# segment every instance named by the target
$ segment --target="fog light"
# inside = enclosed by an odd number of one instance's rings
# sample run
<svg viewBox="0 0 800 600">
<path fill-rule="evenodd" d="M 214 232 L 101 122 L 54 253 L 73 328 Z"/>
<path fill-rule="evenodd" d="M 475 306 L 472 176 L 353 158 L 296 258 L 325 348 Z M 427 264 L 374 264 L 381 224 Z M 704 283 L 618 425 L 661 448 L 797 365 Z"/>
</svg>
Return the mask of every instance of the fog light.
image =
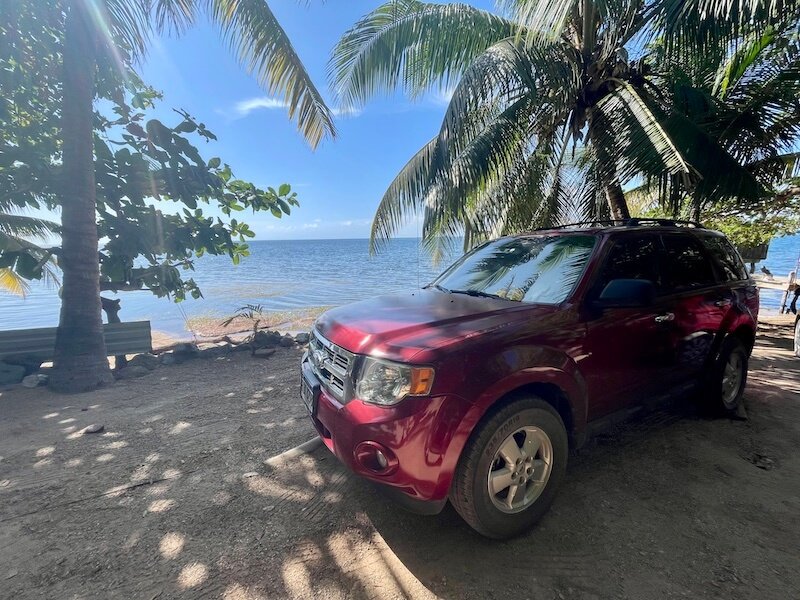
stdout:
<svg viewBox="0 0 800 600">
<path fill-rule="evenodd" d="M 359 465 L 370 472 L 380 476 L 389 475 L 395 472 L 398 467 L 398 461 L 393 452 L 378 442 L 370 441 L 366 441 L 358 444 L 354 450 L 354 457 Z"/>
</svg>

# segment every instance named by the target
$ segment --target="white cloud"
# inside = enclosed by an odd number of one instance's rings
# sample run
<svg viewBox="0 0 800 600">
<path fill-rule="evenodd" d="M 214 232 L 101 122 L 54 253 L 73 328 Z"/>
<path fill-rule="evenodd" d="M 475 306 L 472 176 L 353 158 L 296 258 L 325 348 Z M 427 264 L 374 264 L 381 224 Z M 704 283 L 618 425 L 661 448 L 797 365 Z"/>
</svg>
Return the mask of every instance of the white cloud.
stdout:
<svg viewBox="0 0 800 600">
<path fill-rule="evenodd" d="M 349 118 L 354 118 L 359 116 L 363 113 L 362 109 L 354 108 L 334 108 L 330 110 L 334 117 Z"/>
<path fill-rule="evenodd" d="M 262 109 L 266 109 L 270 110 L 277 109 L 284 109 L 288 106 L 286 102 L 280 99 L 268 97 L 256 97 L 243 100 L 236 103 L 234 107 L 235 112 L 238 117 L 245 117 L 255 110 Z"/>
</svg>

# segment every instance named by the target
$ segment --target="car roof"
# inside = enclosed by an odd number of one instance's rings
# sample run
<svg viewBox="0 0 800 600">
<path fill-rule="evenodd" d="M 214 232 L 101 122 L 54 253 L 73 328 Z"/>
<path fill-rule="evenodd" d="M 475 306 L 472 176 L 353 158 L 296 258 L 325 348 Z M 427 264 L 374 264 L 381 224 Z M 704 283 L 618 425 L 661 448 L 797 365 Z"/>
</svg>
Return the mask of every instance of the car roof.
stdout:
<svg viewBox="0 0 800 600">
<path fill-rule="evenodd" d="M 622 221 L 591 221 L 574 223 L 553 227 L 534 230 L 518 234 L 510 237 L 525 237 L 543 235 L 581 234 L 586 235 L 614 234 L 614 235 L 634 232 L 651 231 L 678 233 L 699 233 L 717 236 L 723 236 L 720 232 L 706 229 L 700 224 L 695 222 L 666 219 L 650 219 L 636 218 Z"/>
</svg>

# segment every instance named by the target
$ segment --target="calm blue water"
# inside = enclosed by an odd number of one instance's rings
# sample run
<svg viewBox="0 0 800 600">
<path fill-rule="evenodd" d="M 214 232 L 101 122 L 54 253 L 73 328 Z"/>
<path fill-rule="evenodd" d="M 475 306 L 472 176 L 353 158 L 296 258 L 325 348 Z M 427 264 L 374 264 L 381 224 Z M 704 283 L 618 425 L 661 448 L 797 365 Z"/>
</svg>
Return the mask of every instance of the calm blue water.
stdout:
<svg viewBox="0 0 800 600">
<path fill-rule="evenodd" d="M 272 310 L 288 310 L 306 307 L 340 305 L 380 294 L 407 291 L 427 284 L 457 256 L 444 261 L 438 269 L 433 267 L 425 251 L 418 248 L 418 241 L 414 239 L 394 239 L 376 256 L 369 256 L 367 240 L 343 240 L 256 241 L 249 244 L 251 254 L 235 267 L 227 256 L 205 256 L 195 262 L 196 270 L 186 275 L 195 279 L 205 296 L 199 300 L 188 299 L 178 304 L 163 298 L 157 298 L 148 292 L 125 292 L 118 295 L 122 302 L 121 320 L 151 320 L 153 329 L 172 334 L 186 334 L 185 316 L 226 316 L 245 303 L 259 303 Z M 57 326 L 60 302 L 55 291 L 36 284 L 24 300 L 0 294 L 0 329 Z"/>
<path fill-rule="evenodd" d="M 378 294 L 400 292 L 414 289 L 429 282 L 457 256 L 457 251 L 438 268 L 434 267 L 416 239 L 395 239 L 376 256 L 369 256 L 367 240 L 256 241 L 250 244 L 251 254 L 237 266 L 232 265 L 229 258 L 206 256 L 196 262 L 196 271 L 192 274 L 204 293 L 202 300 L 187 300 L 179 304 L 157 298 L 146 292 L 129 292 L 118 295 L 122 300 L 121 320 L 150 319 L 155 330 L 182 335 L 186 335 L 185 316 L 227 316 L 244 303 L 260 303 L 272 310 L 287 310 L 307 307 L 337 305 L 364 299 Z M 56 291 L 35 284 L 25 300 L 0 294 L 0 329 L 54 326 L 58 323 L 59 302 Z M 795 267 L 800 251 L 800 235 L 776 239 L 771 245 L 768 258 L 764 263 L 775 275 L 785 276 Z M 764 310 L 778 310 L 781 292 L 762 291 Z"/>
</svg>

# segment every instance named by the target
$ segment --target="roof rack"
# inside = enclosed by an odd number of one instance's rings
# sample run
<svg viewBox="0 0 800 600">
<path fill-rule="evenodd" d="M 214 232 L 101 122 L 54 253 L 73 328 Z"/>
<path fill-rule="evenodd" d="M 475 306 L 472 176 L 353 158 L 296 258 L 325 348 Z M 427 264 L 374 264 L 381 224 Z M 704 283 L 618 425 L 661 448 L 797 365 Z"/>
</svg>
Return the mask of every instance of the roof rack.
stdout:
<svg viewBox="0 0 800 600">
<path fill-rule="evenodd" d="M 682 226 L 703 229 L 702 224 L 694 221 L 657 218 L 629 218 L 631 219 L 613 220 L 594 220 L 571 223 L 547 228 L 543 229 L 563 229 L 575 227 L 610 226 L 656 226 L 675 227 Z"/>
</svg>

